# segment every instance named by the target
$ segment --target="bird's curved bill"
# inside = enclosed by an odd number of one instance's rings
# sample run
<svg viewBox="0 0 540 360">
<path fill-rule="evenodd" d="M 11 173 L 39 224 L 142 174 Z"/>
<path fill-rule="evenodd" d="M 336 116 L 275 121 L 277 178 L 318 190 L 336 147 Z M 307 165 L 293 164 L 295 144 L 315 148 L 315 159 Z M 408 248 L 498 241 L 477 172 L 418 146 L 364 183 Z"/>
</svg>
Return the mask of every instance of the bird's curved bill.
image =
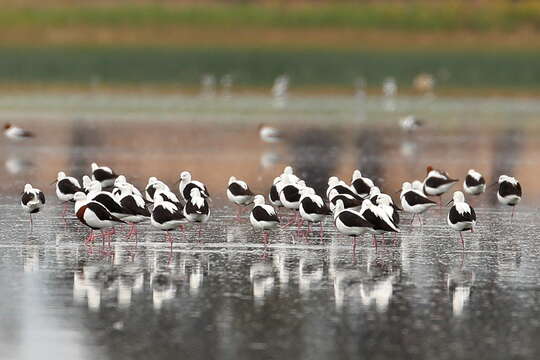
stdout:
<svg viewBox="0 0 540 360">
<path fill-rule="evenodd" d="M 452 200 L 451 200 L 445 205 L 447 206 L 454 202 L 453 198 Z"/>
<path fill-rule="evenodd" d="M 54 181 L 49 184 L 50 185 L 52 185 L 56 183 L 57 182 L 56 178 Z"/>
<path fill-rule="evenodd" d="M 178 185 L 181 181 L 181 179 L 179 179 L 172 185 Z"/>
</svg>

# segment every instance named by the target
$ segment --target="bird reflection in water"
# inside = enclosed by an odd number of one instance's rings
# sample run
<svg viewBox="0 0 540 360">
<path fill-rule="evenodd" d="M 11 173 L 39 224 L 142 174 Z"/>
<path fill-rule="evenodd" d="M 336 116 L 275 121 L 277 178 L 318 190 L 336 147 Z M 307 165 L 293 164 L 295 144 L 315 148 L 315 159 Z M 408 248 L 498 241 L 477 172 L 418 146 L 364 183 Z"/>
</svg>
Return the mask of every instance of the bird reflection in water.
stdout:
<svg viewBox="0 0 540 360">
<path fill-rule="evenodd" d="M 250 270 L 250 280 L 252 284 L 253 288 L 253 297 L 256 305 L 259 306 L 264 304 L 266 296 L 270 294 L 274 287 L 274 278 L 273 269 L 270 263 L 264 262 L 258 262 L 251 265 Z"/>
<path fill-rule="evenodd" d="M 324 271 L 324 261 L 320 258 L 314 258 L 305 256 L 301 256 L 298 267 L 299 271 L 299 289 L 301 294 L 305 296 L 309 294 L 311 289 L 319 285 L 323 279 Z"/>
<path fill-rule="evenodd" d="M 447 276 L 447 289 L 452 306 L 452 312 L 455 317 L 458 317 L 462 315 L 465 307 L 468 303 L 470 298 L 471 292 L 475 279 L 475 272 L 467 270 L 457 269 L 450 272 Z"/>
</svg>

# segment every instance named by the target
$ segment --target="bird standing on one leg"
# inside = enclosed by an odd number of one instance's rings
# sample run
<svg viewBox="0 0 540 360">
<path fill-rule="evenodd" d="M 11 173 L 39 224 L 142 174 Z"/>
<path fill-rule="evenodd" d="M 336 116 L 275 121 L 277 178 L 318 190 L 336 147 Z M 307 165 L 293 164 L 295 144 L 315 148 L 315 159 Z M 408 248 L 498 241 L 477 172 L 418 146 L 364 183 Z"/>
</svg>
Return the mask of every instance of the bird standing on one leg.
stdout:
<svg viewBox="0 0 540 360">
<path fill-rule="evenodd" d="M 25 211 L 29 214 L 30 218 L 30 232 L 34 231 L 33 230 L 33 226 L 32 213 L 38 213 L 45 203 L 45 197 L 42 191 L 36 188 L 33 188 L 31 184 L 26 184 L 23 191 L 21 198 L 21 205 Z"/>
<path fill-rule="evenodd" d="M 512 212 L 511 219 L 513 220 L 515 210 L 515 206 L 520 202 L 522 195 L 522 189 L 520 183 L 513 177 L 505 175 L 501 175 L 498 180 L 499 188 L 497 193 L 497 197 L 500 204 L 511 206 L 512 208 Z"/>
<path fill-rule="evenodd" d="M 254 206 L 250 214 L 250 222 L 252 226 L 255 230 L 260 230 L 264 232 L 263 241 L 266 247 L 267 243 L 268 245 L 269 235 L 268 231 L 274 229 L 279 225 L 280 221 L 273 207 L 269 205 L 265 204 L 264 196 L 260 195 L 256 195 L 254 198 Z"/>
<path fill-rule="evenodd" d="M 476 223 L 476 215 L 474 209 L 470 205 L 465 202 L 464 194 L 460 191 L 455 191 L 453 197 L 453 199 L 449 201 L 447 205 L 453 202 L 453 205 L 450 209 L 447 219 L 448 225 L 453 229 L 459 232 L 462 246 L 464 250 L 464 242 L 462 232 L 467 230 L 474 231 L 474 227 Z"/>
</svg>

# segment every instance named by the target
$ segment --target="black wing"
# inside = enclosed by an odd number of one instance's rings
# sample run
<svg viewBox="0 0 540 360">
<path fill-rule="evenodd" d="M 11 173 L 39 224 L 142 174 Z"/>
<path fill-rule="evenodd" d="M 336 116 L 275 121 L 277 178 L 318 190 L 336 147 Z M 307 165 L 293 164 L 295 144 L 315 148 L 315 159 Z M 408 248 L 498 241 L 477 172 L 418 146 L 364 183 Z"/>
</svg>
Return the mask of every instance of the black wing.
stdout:
<svg viewBox="0 0 540 360">
<path fill-rule="evenodd" d="M 38 197 L 41 203 L 44 204 L 45 204 L 46 200 L 43 192 L 39 191 L 38 193 Z"/>
<path fill-rule="evenodd" d="M 77 192 L 82 191 L 82 189 L 78 187 L 74 184 L 68 179 L 66 178 L 67 179 L 63 179 L 58 182 L 58 187 L 60 191 L 64 194 L 74 194 Z"/>
<path fill-rule="evenodd" d="M 479 180 L 476 179 L 470 175 L 467 175 L 465 179 L 465 182 L 468 187 L 473 187 L 485 184 L 485 179 L 482 177 L 481 176 Z"/>
<path fill-rule="evenodd" d="M 93 201 L 91 201 L 85 206 L 89 209 L 95 213 L 97 217 L 101 220 L 108 220 L 117 222 L 126 223 L 113 215 L 107 210 L 105 206 L 100 203 Z"/>
<path fill-rule="evenodd" d="M 33 201 L 34 195 L 32 193 L 28 192 L 23 192 L 21 199 L 21 203 L 25 205 L 27 205 L 32 199 Z"/>
<path fill-rule="evenodd" d="M 424 185 L 431 188 L 437 188 L 443 185 L 455 182 L 459 181 L 458 180 L 449 178 L 445 179 L 437 177 L 429 177 Z"/>
<path fill-rule="evenodd" d="M 332 202 L 335 206 L 336 205 L 338 200 L 342 200 L 344 204 L 345 209 L 354 207 L 358 207 L 362 205 L 363 201 L 362 199 L 351 198 L 351 197 L 341 194 L 342 195 L 338 195 L 333 198 L 332 197 Z"/>
<path fill-rule="evenodd" d="M 154 195 L 156 191 L 156 189 L 155 185 L 151 184 L 153 185 L 148 186 L 146 189 L 146 191 L 152 200 L 154 197 Z"/>
<path fill-rule="evenodd" d="M 362 214 L 366 220 L 370 222 L 373 226 L 373 229 L 377 230 L 381 230 L 389 232 L 394 232 L 396 231 L 381 218 L 376 215 L 370 210 L 369 209 L 365 211 Z"/>
<path fill-rule="evenodd" d="M 144 207 L 140 207 L 132 196 L 125 196 L 120 200 L 120 204 L 125 211 L 133 215 L 140 215 L 149 217 L 151 215 L 150 214 L 149 210 Z"/>
<path fill-rule="evenodd" d="M 242 186 L 235 182 L 232 182 L 228 187 L 229 191 L 234 195 L 237 196 L 253 196 L 254 194 L 252 192 L 249 188 L 245 189 Z"/>
<path fill-rule="evenodd" d="M 270 200 L 273 202 L 279 201 L 280 200 L 279 195 L 277 191 L 277 189 L 275 185 L 272 185 L 269 196 L 270 196 Z"/>
<path fill-rule="evenodd" d="M 352 184 L 352 185 L 358 194 L 369 194 L 371 188 L 370 187 L 370 186 L 365 183 L 363 179 L 359 178 L 355 180 L 354 180 Z"/>
<path fill-rule="evenodd" d="M 255 206 L 252 211 L 253 217 L 258 221 L 279 222 L 279 220 L 277 216 L 277 214 L 269 214 L 263 207 L 259 206 Z"/>
<path fill-rule="evenodd" d="M 414 206 L 414 205 L 425 204 L 435 204 L 437 203 L 421 195 L 414 191 L 409 191 L 404 194 L 405 199 L 409 205 Z"/>
<path fill-rule="evenodd" d="M 302 201 L 301 203 L 303 208 L 306 213 L 311 214 L 326 215 L 330 215 L 331 213 L 330 209 L 328 208 L 326 204 L 322 204 L 324 205 L 322 207 L 317 204 L 309 197 L 305 197 Z"/>
<path fill-rule="evenodd" d="M 184 187 L 183 193 L 183 197 L 187 200 L 189 200 L 191 199 L 191 195 L 190 194 L 192 189 L 195 188 L 199 189 L 201 192 L 201 196 L 205 197 L 206 195 L 202 193 L 203 189 L 202 189 L 195 184 L 191 182 Z"/>
<path fill-rule="evenodd" d="M 166 223 L 164 222 L 176 220 L 181 221 L 185 219 L 180 207 L 177 211 L 176 211 L 172 213 L 168 210 L 166 209 L 162 206 L 158 206 L 153 209 L 153 210 L 152 214 L 154 218 L 155 221 L 161 224 Z"/>
<path fill-rule="evenodd" d="M 97 202 L 103 205 L 109 212 L 114 213 L 126 213 L 126 212 L 114 199 L 111 195 L 105 193 L 101 193 L 96 196 L 92 199 L 92 201 Z"/>
<path fill-rule="evenodd" d="M 110 173 L 100 168 L 97 168 L 93 173 L 94 176 L 97 181 L 102 181 L 111 179 L 115 179 L 117 176 L 114 172 L 112 173 Z"/>
<path fill-rule="evenodd" d="M 283 193 L 288 202 L 297 202 L 300 200 L 301 196 L 299 190 L 296 186 L 292 185 L 286 185 L 282 190 Z"/>
<path fill-rule="evenodd" d="M 191 214 L 202 214 L 207 215 L 209 212 L 209 210 L 208 204 L 205 200 L 203 206 L 200 207 L 194 204 L 190 201 L 188 201 L 185 206 L 185 209 L 186 213 Z"/>
<path fill-rule="evenodd" d="M 520 197 L 522 196 L 522 193 L 521 186 L 518 182 L 515 186 L 511 183 L 506 181 L 503 181 L 500 185 L 499 190 L 499 194 L 503 197 L 505 197 L 509 195 L 516 195 Z"/>
<path fill-rule="evenodd" d="M 457 211 L 456 206 L 452 206 L 449 213 L 449 218 L 451 223 L 454 224 L 461 222 L 468 222 L 475 221 L 476 219 L 476 215 L 472 207 L 470 212 L 465 212 L 461 214 Z"/>
<path fill-rule="evenodd" d="M 338 192 L 338 194 L 346 194 L 350 195 L 356 199 L 361 200 L 362 200 L 362 198 L 350 189 L 342 185 L 338 185 L 332 188 Z"/>
<path fill-rule="evenodd" d="M 338 217 L 343 224 L 350 227 L 360 227 L 371 228 L 373 227 L 371 223 L 357 214 L 354 213 L 349 211 L 341 211 L 343 212 L 339 213 Z"/>
</svg>

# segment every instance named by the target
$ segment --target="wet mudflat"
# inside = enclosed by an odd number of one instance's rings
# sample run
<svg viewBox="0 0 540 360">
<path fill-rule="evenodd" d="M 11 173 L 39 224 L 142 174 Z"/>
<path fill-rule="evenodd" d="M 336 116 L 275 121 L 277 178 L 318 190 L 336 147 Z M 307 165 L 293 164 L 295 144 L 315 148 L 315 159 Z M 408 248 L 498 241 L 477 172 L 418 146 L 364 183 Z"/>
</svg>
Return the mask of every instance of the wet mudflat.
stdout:
<svg viewBox="0 0 540 360">
<path fill-rule="evenodd" d="M 30 143 L 3 144 L 0 207 L 0 309 L 0 359 L 57 359 L 61 358 L 102 359 L 166 359 L 171 357 L 249 359 L 254 357 L 320 359 L 336 358 L 495 359 L 533 359 L 539 357 L 540 309 L 540 248 L 538 244 L 540 183 L 535 170 L 540 163 L 540 136 L 529 107 L 517 107 L 511 102 L 482 107 L 482 119 L 476 122 L 463 118 L 463 109 L 437 99 L 425 111 L 438 116 L 416 135 L 405 135 L 396 126 L 397 113 L 369 110 L 367 121 L 360 122 L 349 109 L 350 121 L 337 121 L 331 113 L 302 117 L 300 110 L 254 114 L 252 120 L 224 124 L 222 115 L 178 115 L 177 120 L 159 116 L 152 122 L 129 122 L 111 115 L 83 114 L 52 116 L 44 122 L 36 112 L 19 121 L 33 126 L 40 136 Z M 509 210 L 498 206 L 493 190 L 472 202 L 478 213 L 478 225 L 474 233 L 465 233 L 466 248 L 462 252 L 457 235 L 446 227 L 446 209 L 429 211 L 422 226 L 410 223 L 410 216 L 403 215 L 402 233 L 373 247 L 369 237 L 360 240 L 356 253 L 351 251 L 350 240 L 335 232 L 330 218 L 326 222 L 322 241 L 317 230 L 304 239 L 293 227 L 275 231 L 266 249 L 247 222 L 234 221 L 234 208 L 225 202 L 225 186 L 230 174 L 246 179 L 257 192 L 265 193 L 272 180 L 288 163 L 317 190 L 323 190 L 328 176 L 337 175 L 347 180 L 356 167 L 380 183 L 384 192 L 393 193 L 403 181 L 423 177 L 426 164 L 447 169 L 450 174 L 462 178 L 469 168 L 476 168 L 490 180 L 504 172 L 517 176 L 524 188 L 524 199 L 512 223 Z M 83 245 L 87 230 L 70 216 L 65 226 L 50 183 L 59 169 L 78 176 L 88 172 L 91 161 L 106 163 L 142 188 L 151 174 L 173 183 L 181 170 L 190 170 L 195 177 L 206 182 L 211 193 L 213 214 L 199 239 L 196 228 L 189 227 L 185 237 L 177 230 L 171 252 L 161 233 L 143 224 L 137 243 L 125 240 L 126 229 L 119 227 L 110 247 L 97 242 L 91 248 Z M 47 208 L 36 216 L 33 234 L 29 233 L 27 218 L 18 205 L 18 194 L 26 181 L 42 188 L 48 196 Z M 281 144 L 261 144 L 255 131 L 259 121 L 273 122 L 286 130 L 287 137 Z M 300 119 L 288 126 L 287 118 Z"/>
</svg>

